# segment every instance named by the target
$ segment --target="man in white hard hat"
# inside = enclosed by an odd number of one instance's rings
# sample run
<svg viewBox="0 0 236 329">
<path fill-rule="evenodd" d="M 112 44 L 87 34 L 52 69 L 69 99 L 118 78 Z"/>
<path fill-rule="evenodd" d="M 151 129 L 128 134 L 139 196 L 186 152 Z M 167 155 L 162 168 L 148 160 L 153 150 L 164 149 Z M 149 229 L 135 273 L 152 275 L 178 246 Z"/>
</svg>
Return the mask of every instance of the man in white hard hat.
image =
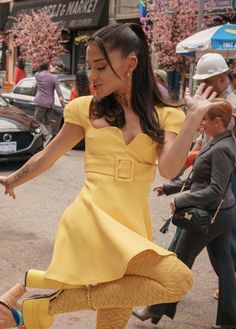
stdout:
<svg viewBox="0 0 236 329">
<path fill-rule="evenodd" d="M 217 92 L 217 97 L 221 97 L 227 99 L 232 105 L 236 112 L 236 95 L 231 86 L 228 76 L 229 67 L 226 62 L 224 58 L 221 54 L 213 53 L 207 53 L 200 58 L 197 64 L 196 73 L 193 77 L 193 79 L 206 83 L 206 87 L 211 86 L 213 87 L 213 91 Z"/>
</svg>

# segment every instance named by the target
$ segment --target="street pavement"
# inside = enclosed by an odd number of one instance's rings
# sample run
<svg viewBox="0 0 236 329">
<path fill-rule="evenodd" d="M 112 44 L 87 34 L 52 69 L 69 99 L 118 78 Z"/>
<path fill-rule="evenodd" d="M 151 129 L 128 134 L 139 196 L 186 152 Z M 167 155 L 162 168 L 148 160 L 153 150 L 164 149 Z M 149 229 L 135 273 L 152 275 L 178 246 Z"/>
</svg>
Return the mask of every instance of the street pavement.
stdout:
<svg viewBox="0 0 236 329">
<path fill-rule="evenodd" d="M 53 243 L 57 225 L 63 211 L 77 195 L 83 183 L 83 151 L 72 150 L 62 157 L 49 171 L 16 189 L 17 197 L 14 201 L 3 193 L 3 188 L 0 188 L 1 197 L 0 208 L 0 252 L 1 256 L 0 287 L 0 294 L 12 286 L 15 282 L 23 280 L 25 271 L 30 268 L 41 269 L 46 269 L 50 261 L 53 248 Z M 132 316 L 127 326 L 128 329 L 142 329 L 146 328 L 173 329 L 211 329 L 211 324 L 215 322 L 217 303 L 211 296 L 217 287 L 217 279 L 210 265 L 206 252 L 204 251 L 198 257 L 193 267 L 194 281 L 194 287 L 184 300 L 179 303 L 176 317 L 173 321 L 164 316 L 158 326 L 154 325 L 149 321 L 141 322 Z M 162 196 L 157 198 L 155 194 L 151 189 L 150 194 L 150 203 L 153 220 L 153 240 L 163 247 L 167 249 L 176 228 L 172 226 L 167 234 L 163 234 L 158 231 L 163 224 L 163 219 L 167 219 L 170 214 L 168 203 L 171 197 Z M 91 311 L 84 311 L 57 316 L 52 328 L 63 329 L 90 329 L 95 328 L 95 314 Z M 0 175 L 8 175 L 19 167 L 19 164 L 1 164 Z M 164 181 L 158 174 L 152 187 Z M 39 291 L 29 290 L 28 295 Z M 116 329 L 111 323 L 111 329 Z"/>
</svg>

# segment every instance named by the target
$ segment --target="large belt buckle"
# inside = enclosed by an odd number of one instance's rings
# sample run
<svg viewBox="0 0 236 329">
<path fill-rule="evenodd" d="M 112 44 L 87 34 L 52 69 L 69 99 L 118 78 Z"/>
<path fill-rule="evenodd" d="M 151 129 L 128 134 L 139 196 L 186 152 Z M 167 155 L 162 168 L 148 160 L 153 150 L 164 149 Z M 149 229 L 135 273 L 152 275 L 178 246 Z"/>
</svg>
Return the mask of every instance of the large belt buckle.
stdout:
<svg viewBox="0 0 236 329">
<path fill-rule="evenodd" d="M 121 181 L 130 181 L 134 180 L 134 167 L 135 163 L 133 159 L 120 157 L 116 159 L 115 166 L 115 174 L 114 176 L 116 180 Z"/>
</svg>

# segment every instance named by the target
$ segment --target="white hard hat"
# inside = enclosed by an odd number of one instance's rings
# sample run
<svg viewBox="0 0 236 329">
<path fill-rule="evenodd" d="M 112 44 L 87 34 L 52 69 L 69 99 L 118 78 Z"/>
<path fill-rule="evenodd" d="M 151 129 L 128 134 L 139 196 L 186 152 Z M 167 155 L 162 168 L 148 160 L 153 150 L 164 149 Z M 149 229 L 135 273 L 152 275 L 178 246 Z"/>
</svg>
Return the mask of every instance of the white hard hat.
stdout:
<svg viewBox="0 0 236 329">
<path fill-rule="evenodd" d="M 204 55 L 199 59 L 199 60 L 196 67 L 196 73 L 193 77 L 193 79 L 199 80 L 203 80 L 208 78 L 225 72 L 229 70 L 229 68 L 223 56 L 219 54 L 215 53 L 208 53 Z"/>
</svg>

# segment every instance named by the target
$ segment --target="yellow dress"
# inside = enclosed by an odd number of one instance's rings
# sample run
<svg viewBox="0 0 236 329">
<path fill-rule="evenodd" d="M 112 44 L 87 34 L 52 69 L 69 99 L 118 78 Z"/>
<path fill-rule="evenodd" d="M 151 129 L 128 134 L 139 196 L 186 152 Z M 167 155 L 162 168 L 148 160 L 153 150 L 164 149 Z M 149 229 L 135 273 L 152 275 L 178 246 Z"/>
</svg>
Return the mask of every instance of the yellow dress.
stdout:
<svg viewBox="0 0 236 329">
<path fill-rule="evenodd" d="M 73 285 L 82 285 L 95 284 L 119 279 L 125 274 L 128 262 L 136 255 L 146 250 L 154 250 L 153 257 L 166 257 L 172 253 L 160 247 L 152 242 L 152 230 L 148 202 L 148 196 L 151 182 L 155 175 L 158 144 L 147 135 L 143 133 L 138 134 L 128 145 L 125 144 L 122 132 L 119 128 L 115 127 L 94 128 L 89 119 L 89 107 L 92 97 L 86 96 L 75 99 L 66 107 L 64 115 L 65 122 L 76 124 L 84 127 L 86 148 L 85 155 L 85 169 L 86 173 L 84 185 L 79 194 L 71 205 L 64 211 L 58 227 L 52 261 L 45 275 L 45 279 L 50 279 Z M 157 109 L 161 128 L 167 131 L 178 133 L 184 120 L 184 113 L 180 110 L 169 107 L 161 107 Z"/>
</svg>

